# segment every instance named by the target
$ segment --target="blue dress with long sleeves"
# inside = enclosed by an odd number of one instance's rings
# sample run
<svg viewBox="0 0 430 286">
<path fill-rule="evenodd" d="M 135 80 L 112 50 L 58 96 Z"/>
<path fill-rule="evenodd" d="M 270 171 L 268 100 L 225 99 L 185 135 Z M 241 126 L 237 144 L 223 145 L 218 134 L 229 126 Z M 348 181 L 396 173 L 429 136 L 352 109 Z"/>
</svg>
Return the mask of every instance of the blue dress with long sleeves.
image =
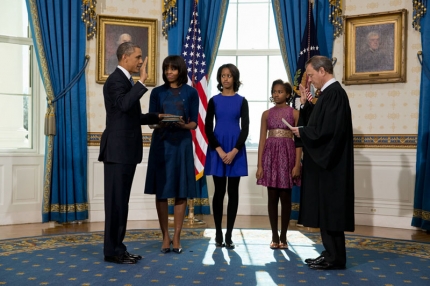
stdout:
<svg viewBox="0 0 430 286">
<path fill-rule="evenodd" d="M 212 175 L 220 177 L 239 177 L 248 175 L 246 150 L 245 143 L 248 135 L 249 125 L 249 117 L 248 104 L 246 99 L 238 94 L 231 96 L 226 96 L 219 94 L 209 100 L 205 128 L 209 143 L 206 157 L 205 170 L 206 175 Z M 237 148 L 238 152 L 233 160 L 231 164 L 225 164 L 219 156 L 216 149 L 219 145 L 226 153 L 230 152 L 233 148 Z M 214 117 L 216 122 L 214 129 L 213 127 L 213 121 Z"/>
</svg>

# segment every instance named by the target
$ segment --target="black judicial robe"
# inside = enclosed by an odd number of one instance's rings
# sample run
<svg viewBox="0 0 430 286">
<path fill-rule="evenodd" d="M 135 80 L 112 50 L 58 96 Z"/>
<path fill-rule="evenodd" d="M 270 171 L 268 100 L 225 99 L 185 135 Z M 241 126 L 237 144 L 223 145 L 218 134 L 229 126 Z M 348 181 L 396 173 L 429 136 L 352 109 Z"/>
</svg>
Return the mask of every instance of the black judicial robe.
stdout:
<svg viewBox="0 0 430 286">
<path fill-rule="evenodd" d="M 354 231 L 355 226 L 354 215 L 354 164 L 352 118 L 347 94 L 338 82 L 334 82 L 326 88 L 314 106 L 308 122 L 300 131 L 300 139 L 298 143 L 303 145 L 303 164 L 300 207 L 298 223 L 308 227 L 313 227 L 333 231 Z M 302 112 L 298 123 L 305 121 L 304 117 L 307 112 Z"/>
</svg>

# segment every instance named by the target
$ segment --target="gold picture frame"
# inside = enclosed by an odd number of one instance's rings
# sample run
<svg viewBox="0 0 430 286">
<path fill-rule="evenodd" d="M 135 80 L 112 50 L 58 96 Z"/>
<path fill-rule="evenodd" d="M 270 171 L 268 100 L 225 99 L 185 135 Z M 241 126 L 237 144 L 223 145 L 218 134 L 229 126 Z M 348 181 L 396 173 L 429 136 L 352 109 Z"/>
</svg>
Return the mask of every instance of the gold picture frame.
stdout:
<svg viewBox="0 0 430 286">
<path fill-rule="evenodd" d="M 103 15 L 97 15 L 97 25 L 98 29 L 97 36 L 97 56 L 96 83 L 104 83 L 107 79 L 109 75 L 116 68 L 118 61 L 116 56 L 116 52 L 118 45 L 125 41 L 132 41 L 141 47 L 143 59 L 148 55 L 147 74 L 149 75 L 144 85 L 151 86 L 156 86 L 156 74 L 157 28 L 157 19 L 150 19 L 126 17 L 122 17 Z M 135 81 L 139 79 L 139 74 L 132 74 Z"/>
<path fill-rule="evenodd" d="M 344 16 L 345 27 L 344 34 L 344 72 L 342 81 L 345 85 L 385 83 L 406 82 L 406 22 L 407 10 L 405 9 L 389 12 L 368 14 L 364 15 Z"/>
</svg>

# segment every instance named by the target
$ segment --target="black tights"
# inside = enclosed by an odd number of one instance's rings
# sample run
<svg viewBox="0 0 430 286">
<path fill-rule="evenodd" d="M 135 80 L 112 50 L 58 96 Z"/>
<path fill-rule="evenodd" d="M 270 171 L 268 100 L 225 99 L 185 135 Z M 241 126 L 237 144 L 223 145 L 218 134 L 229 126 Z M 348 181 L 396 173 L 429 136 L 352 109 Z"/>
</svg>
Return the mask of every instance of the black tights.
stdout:
<svg viewBox="0 0 430 286">
<path fill-rule="evenodd" d="M 291 189 L 286 189 L 274 188 L 268 187 L 268 210 L 270 223 L 272 231 L 272 241 L 277 243 L 281 242 L 286 243 L 286 234 L 288 229 L 291 212 Z M 279 198 L 281 202 L 281 232 L 279 237 L 278 230 L 278 208 Z"/>
<path fill-rule="evenodd" d="M 224 197 L 226 192 L 227 178 L 228 178 L 228 184 L 227 188 L 228 196 L 227 219 L 227 230 L 225 236 L 225 240 L 227 243 L 231 243 L 231 236 L 235 221 L 238 207 L 239 191 L 239 187 L 240 177 L 222 177 L 213 176 L 215 188 L 213 199 L 213 209 L 214 221 L 216 229 L 216 242 L 222 242 L 222 225 L 223 205 Z"/>
</svg>

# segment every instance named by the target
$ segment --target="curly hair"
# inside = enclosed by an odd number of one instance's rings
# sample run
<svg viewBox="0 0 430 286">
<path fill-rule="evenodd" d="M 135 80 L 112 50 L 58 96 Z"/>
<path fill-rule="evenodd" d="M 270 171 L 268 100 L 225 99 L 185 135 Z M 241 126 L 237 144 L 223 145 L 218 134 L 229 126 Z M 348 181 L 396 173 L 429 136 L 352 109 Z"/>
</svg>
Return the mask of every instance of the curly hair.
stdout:
<svg viewBox="0 0 430 286">
<path fill-rule="evenodd" d="M 276 85 L 282 85 L 287 95 L 286 103 L 289 105 L 293 98 L 293 89 L 290 83 L 288 82 L 284 82 L 284 81 L 280 79 L 276 79 L 278 80 L 273 81 L 271 89 L 271 94 L 273 94 L 273 90 Z M 273 97 L 270 97 L 270 101 L 273 102 Z"/>
</svg>

